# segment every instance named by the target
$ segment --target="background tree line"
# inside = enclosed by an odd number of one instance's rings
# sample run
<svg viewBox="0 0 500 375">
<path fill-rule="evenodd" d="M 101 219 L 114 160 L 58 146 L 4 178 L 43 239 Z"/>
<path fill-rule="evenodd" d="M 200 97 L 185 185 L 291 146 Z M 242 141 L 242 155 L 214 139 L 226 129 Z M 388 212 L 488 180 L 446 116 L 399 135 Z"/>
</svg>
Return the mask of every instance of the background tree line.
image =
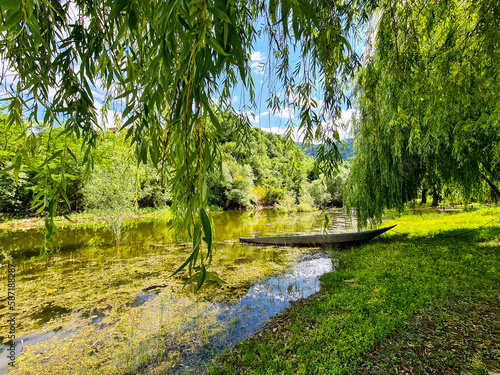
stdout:
<svg viewBox="0 0 500 375">
<path fill-rule="evenodd" d="M 301 145 L 286 140 L 284 136 L 268 133 L 256 128 L 249 129 L 249 144 L 242 143 L 234 129 L 239 121 L 238 117 L 226 114 L 219 117 L 222 130 L 217 136 L 222 156 L 222 169 L 210 172 L 207 177 L 209 193 L 209 203 L 213 209 L 234 209 L 258 206 L 273 206 L 288 209 L 296 205 L 305 210 L 333 205 L 342 206 L 343 194 L 343 184 L 347 176 L 348 165 L 341 166 L 337 175 L 332 178 L 327 178 L 315 168 L 314 158 L 306 155 Z M 94 167 L 88 178 L 84 178 L 83 151 L 80 139 L 75 139 L 73 144 L 74 156 L 66 166 L 67 185 L 66 194 L 68 202 L 59 202 L 58 212 L 64 214 L 89 210 L 106 214 L 125 210 L 131 212 L 138 208 L 164 208 L 171 204 L 172 194 L 162 181 L 162 175 L 151 162 L 144 164 L 138 163 L 133 149 L 122 133 L 108 131 L 99 138 L 94 157 Z M 40 175 L 28 169 L 22 170 L 17 180 L 13 170 L 8 170 L 19 143 L 20 135 L 7 130 L 5 116 L 0 120 L 0 167 L 5 170 L 0 181 L 0 211 L 4 214 L 33 214 L 37 212 L 31 207 Z M 51 150 L 60 148 L 65 140 L 61 135 L 63 128 L 48 129 L 41 126 L 36 130 L 37 154 L 37 163 L 42 164 Z"/>
<path fill-rule="evenodd" d="M 358 176 L 362 154 L 354 158 L 357 170 L 351 171 L 350 162 L 355 153 L 355 143 L 351 138 L 345 141 L 345 148 L 339 147 L 345 161 L 333 176 L 327 177 L 318 171 L 311 155 L 315 155 L 316 145 L 306 148 L 300 143 L 294 143 L 282 136 L 266 132 L 256 128 L 249 129 L 247 141 L 241 143 L 239 133 L 234 131 L 240 120 L 237 116 L 227 114 L 219 116 L 222 131 L 217 135 L 222 155 L 222 169 L 209 173 L 206 180 L 209 191 L 208 201 L 212 209 L 244 209 L 259 206 L 265 206 L 288 210 L 293 209 L 308 210 L 330 206 L 342 207 L 345 199 L 355 200 L 352 184 Z M 163 184 L 161 174 L 151 162 L 144 164 L 138 163 L 133 149 L 124 134 L 108 131 L 100 136 L 94 157 L 94 168 L 89 178 L 84 179 L 83 151 L 80 140 L 74 139 L 75 158 L 67 164 L 67 182 L 66 193 L 69 201 L 59 203 L 58 212 L 62 214 L 87 211 L 115 218 L 117 229 L 125 216 L 143 208 L 158 209 L 169 207 L 172 199 L 171 191 Z M 36 214 L 31 204 L 41 175 L 26 169 L 19 174 L 17 180 L 13 170 L 9 170 L 12 158 L 19 146 L 20 135 L 7 130 L 5 114 L 0 120 L 0 167 L 7 170 L 0 180 L 0 210 L 1 214 L 28 215 Z M 443 201 L 465 202 L 466 198 L 455 184 L 441 182 L 428 173 L 407 200 L 416 202 L 417 196 L 424 205 L 429 195 L 432 199 L 432 207 Z M 36 133 L 38 163 L 42 164 L 52 149 L 58 149 L 64 141 L 60 134 L 63 128 L 46 129 L 40 125 Z M 492 193 L 487 183 L 483 182 L 469 198 L 478 201 L 496 201 L 496 195 Z M 351 196 L 346 197 L 346 189 L 350 189 Z M 363 152 L 362 145 L 358 147 L 358 152 Z M 370 202 L 377 202 L 376 195 Z"/>
</svg>

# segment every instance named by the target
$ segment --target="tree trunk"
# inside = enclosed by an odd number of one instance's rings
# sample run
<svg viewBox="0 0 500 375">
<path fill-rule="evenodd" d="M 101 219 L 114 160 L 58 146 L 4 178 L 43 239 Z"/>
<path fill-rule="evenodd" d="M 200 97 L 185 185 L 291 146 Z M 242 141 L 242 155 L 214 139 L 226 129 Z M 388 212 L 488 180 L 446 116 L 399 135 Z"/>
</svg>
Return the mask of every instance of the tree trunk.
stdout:
<svg viewBox="0 0 500 375">
<path fill-rule="evenodd" d="M 437 207 L 438 205 L 438 201 L 439 195 L 437 193 L 433 193 L 433 198 L 431 206 L 433 207 Z"/>
<path fill-rule="evenodd" d="M 494 191 L 500 200 L 500 192 L 499 188 L 495 185 L 493 183 L 487 176 L 482 173 L 481 172 L 481 177 L 487 182 L 490 187 L 491 187 L 492 191 Z"/>
<path fill-rule="evenodd" d="M 424 189 L 426 188 L 422 189 L 421 200 L 421 204 L 426 204 L 427 202 L 427 195 L 428 189 Z"/>
</svg>

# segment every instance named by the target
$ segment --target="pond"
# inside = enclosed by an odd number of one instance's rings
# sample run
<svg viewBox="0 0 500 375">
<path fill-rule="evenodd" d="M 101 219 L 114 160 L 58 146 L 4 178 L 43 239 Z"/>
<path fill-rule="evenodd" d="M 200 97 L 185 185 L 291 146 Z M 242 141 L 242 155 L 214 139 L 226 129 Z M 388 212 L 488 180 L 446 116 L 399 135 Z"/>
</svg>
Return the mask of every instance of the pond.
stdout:
<svg viewBox="0 0 500 375">
<path fill-rule="evenodd" d="M 309 296 L 319 290 L 319 275 L 331 271 L 332 264 L 327 254 L 318 250 L 281 247 L 263 247 L 240 244 L 237 237 L 310 234 L 323 232 L 322 213 L 280 213 L 273 210 L 213 212 L 217 251 L 211 271 L 224 280 L 224 285 L 209 281 L 201 292 L 194 294 L 189 287 L 183 288 L 185 275 L 169 277 L 189 254 L 189 244 L 177 242 L 168 217 L 129 220 L 125 223 L 120 245 L 114 246 L 112 234 L 104 223 L 92 222 L 60 228 L 55 237 L 56 252 L 47 259 L 37 258 L 44 233 L 42 229 L 0 231 L 0 252 L 11 257 L 16 267 L 16 349 L 17 365 L 8 374 L 55 373 L 78 373 L 84 371 L 89 374 L 138 372 L 171 373 L 200 372 L 214 356 L 264 326 L 267 319 L 283 310 L 292 301 Z M 6 283 L 2 283 L 0 306 L 0 374 L 7 372 L 9 318 Z M 331 211 L 329 233 L 355 231 L 340 211 Z"/>
</svg>

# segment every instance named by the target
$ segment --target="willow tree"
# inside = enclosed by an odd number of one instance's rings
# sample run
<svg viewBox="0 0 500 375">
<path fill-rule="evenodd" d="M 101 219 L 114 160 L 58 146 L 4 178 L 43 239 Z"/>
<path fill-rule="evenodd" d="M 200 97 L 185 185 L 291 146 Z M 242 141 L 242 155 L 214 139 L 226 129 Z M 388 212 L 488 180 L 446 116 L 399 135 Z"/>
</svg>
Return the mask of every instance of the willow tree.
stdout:
<svg viewBox="0 0 500 375">
<path fill-rule="evenodd" d="M 459 188 L 467 201 L 484 182 L 499 198 L 500 166 L 500 37 L 498 30 L 500 2 L 496 0 L 462 1 L 448 0 L 402 0 L 381 2 L 373 22 L 367 52 L 357 77 L 355 95 L 359 111 L 356 122 L 357 149 L 350 178 L 350 205 L 356 207 L 360 225 L 366 225 L 368 219 L 380 219 L 384 208 L 403 209 L 405 202 L 416 198 L 419 190 L 438 183 L 447 183 Z"/>
<path fill-rule="evenodd" d="M 245 86 L 252 103 L 255 96 L 250 66 L 252 43 L 259 34 L 266 34 L 269 41 L 268 79 L 273 90 L 267 103 L 274 111 L 289 105 L 300 111 L 300 127 L 309 142 L 321 139 L 334 146 L 334 138 L 324 136 L 322 121 L 339 117 L 341 106 L 346 99 L 343 90 L 345 82 L 355 69 L 358 59 L 348 41 L 366 16 L 364 5 L 355 1 L 255 0 L 248 1 L 234 0 L 0 0 L 1 24 L 0 54 L 7 73 L 13 75 L 2 80 L 2 89 L 8 114 L 8 126 L 22 128 L 23 141 L 13 159 L 12 167 L 16 175 L 27 167 L 45 176 L 36 193 L 35 206 L 46 213 L 47 234 L 45 246 L 50 247 L 57 201 L 65 199 L 67 160 L 74 156 L 72 139 L 77 137 L 83 140 L 85 167 L 92 170 L 93 150 L 99 137 L 100 126 L 94 87 L 105 92 L 103 108 L 108 111 L 118 104 L 121 117 L 120 127 L 134 146 L 139 162 L 150 160 L 161 170 L 173 194 L 173 208 L 179 233 L 187 233 L 193 242 L 192 253 L 180 269 L 188 267 L 191 281 L 197 279 L 199 287 L 207 277 L 215 277 L 207 272 L 214 248 L 212 226 L 205 211 L 207 200 L 206 174 L 221 165 L 216 134 L 221 131 L 216 113 L 223 111 L 235 112 L 231 105 L 232 91 L 240 81 Z M 48 128 L 63 127 L 64 147 L 53 150 L 45 162 L 36 164 L 33 157 L 37 137 L 31 124 L 41 121 Z M 337 148 L 324 147 L 325 166 L 333 166 L 339 158 Z M 324 92 L 324 108 L 320 111 L 312 97 L 315 87 Z M 243 119 L 237 130 L 244 141 L 249 127 L 248 120 Z M 293 50 L 301 57 L 297 64 L 290 57 Z"/>
</svg>

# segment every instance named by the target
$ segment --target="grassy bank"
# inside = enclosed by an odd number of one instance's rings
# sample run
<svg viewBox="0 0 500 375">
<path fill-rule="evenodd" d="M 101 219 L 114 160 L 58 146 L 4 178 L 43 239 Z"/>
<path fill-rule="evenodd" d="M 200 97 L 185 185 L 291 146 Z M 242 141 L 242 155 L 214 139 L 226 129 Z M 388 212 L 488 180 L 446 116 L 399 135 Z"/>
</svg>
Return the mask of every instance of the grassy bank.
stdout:
<svg viewBox="0 0 500 375">
<path fill-rule="evenodd" d="M 21 215 L 19 216 L 3 216 L 0 212 L 0 229 L 26 229 L 42 227 L 45 225 L 45 218 L 40 216 L 34 216 L 30 217 Z M 68 216 L 69 220 L 63 216 L 58 216 L 54 217 L 54 221 L 57 227 L 74 224 L 85 223 L 92 221 L 97 221 L 104 222 L 109 221 L 109 215 L 101 211 L 86 211 L 79 213 L 73 213 Z M 126 215 L 124 220 L 134 219 L 148 217 L 171 215 L 171 211 L 169 207 L 159 208 L 160 209 L 148 208 L 143 208 L 133 211 Z"/>
<path fill-rule="evenodd" d="M 216 360 L 209 371 L 213 374 L 278 374 L 287 373 L 310 374 L 392 373 L 403 371 L 410 373 L 486 373 L 500 370 L 500 308 L 500 209 L 492 208 L 474 212 L 409 215 L 386 222 L 385 225 L 399 224 L 394 230 L 365 246 L 341 252 L 333 252 L 332 257 L 339 260 L 339 271 L 322 276 L 322 291 L 309 300 L 296 304 L 284 314 L 274 319 L 266 328 Z"/>
</svg>

